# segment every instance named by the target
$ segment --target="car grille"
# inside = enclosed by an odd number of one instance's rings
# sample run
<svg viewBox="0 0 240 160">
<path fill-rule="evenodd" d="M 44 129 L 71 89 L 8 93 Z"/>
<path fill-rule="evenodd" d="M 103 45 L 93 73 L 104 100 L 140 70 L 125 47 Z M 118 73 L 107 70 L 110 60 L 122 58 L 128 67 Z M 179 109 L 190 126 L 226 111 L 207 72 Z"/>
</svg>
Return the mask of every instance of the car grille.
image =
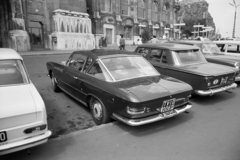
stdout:
<svg viewBox="0 0 240 160">
<path fill-rule="evenodd" d="M 214 88 L 228 85 L 232 84 L 234 82 L 234 78 L 235 74 L 233 72 L 232 74 L 228 74 L 215 77 L 211 80 L 211 84 L 214 86 L 210 88 Z M 218 83 L 217 84 L 213 84 L 213 82 L 216 80 L 218 80 Z"/>
</svg>

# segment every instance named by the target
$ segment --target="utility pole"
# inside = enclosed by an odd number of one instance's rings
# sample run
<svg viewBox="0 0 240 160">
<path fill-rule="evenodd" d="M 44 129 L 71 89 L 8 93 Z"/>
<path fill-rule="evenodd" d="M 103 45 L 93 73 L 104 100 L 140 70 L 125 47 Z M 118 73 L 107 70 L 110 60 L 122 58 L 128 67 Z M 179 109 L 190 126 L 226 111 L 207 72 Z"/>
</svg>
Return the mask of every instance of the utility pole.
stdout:
<svg viewBox="0 0 240 160">
<path fill-rule="evenodd" d="M 237 9 L 240 5 L 240 4 L 238 5 L 236 5 L 235 0 L 233 0 L 234 4 L 228 3 L 231 5 L 234 7 L 235 7 L 235 11 L 234 22 L 233 29 L 232 38 L 236 37 L 235 36 L 235 31 L 236 19 Z"/>
</svg>

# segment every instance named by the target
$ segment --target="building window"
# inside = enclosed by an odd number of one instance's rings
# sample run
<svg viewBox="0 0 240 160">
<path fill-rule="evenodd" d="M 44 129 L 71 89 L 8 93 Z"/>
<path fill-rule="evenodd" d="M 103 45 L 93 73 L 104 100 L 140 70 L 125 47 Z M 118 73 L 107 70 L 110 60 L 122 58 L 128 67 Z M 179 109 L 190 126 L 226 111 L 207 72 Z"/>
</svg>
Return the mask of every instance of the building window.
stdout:
<svg viewBox="0 0 240 160">
<path fill-rule="evenodd" d="M 158 7 L 156 6 L 158 6 L 156 2 L 153 2 L 152 5 L 151 9 L 152 7 L 152 20 L 157 21 L 158 15 Z"/>
<path fill-rule="evenodd" d="M 145 18 L 145 1 L 143 0 L 138 0 L 138 17 L 141 18 Z"/>
<path fill-rule="evenodd" d="M 112 0 L 101 0 L 102 4 L 102 6 L 101 10 L 105 12 L 112 12 Z"/>
<path fill-rule="evenodd" d="M 121 14 L 125 15 L 129 15 L 129 6 L 130 8 L 129 4 L 129 0 L 121 0 Z"/>
<path fill-rule="evenodd" d="M 131 39 L 132 37 L 132 30 L 133 32 L 132 26 L 124 26 L 124 37 L 128 39 Z"/>
<path fill-rule="evenodd" d="M 169 14 L 168 13 L 169 5 L 167 4 L 166 3 L 163 7 L 163 21 L 164 21 L 168 22 L 168 18 Z"/>
</svg>

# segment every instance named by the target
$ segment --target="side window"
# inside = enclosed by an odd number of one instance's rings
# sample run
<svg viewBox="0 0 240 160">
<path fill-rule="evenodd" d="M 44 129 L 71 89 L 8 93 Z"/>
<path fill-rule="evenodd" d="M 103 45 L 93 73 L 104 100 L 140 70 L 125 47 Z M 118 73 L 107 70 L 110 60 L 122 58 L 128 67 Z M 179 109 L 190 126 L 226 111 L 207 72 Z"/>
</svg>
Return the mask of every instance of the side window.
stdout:
<svg viewBox="0 0 240 160">
<path fill-rule="evenodd" d="M 83 72 L 85 72 L 92 62 L 93 61 L 91 57 L 88 57 L 88 58 L 84 67 Z"/>
<path fill-rule="evenodd" d="M 149 49 L 145 48 L 138 48 L 137 53 L 138 53 L 144 57 L 148 57 L 147 56 L 149 52 Z"/>
<path fill-rule="evenodd" d="M 153 62 L 161 62 L 161 56 L 163 51 L 158 49 L 153 49 L 152 48 L 151 53 L 149 57 L 149 60 Z"/>
<path fill-rule="evenodd" d="M 163 50 L 162 53 L 161 63 L 163 63 L 167 64 L 168 63 L 167 60 L 167 55 L 165 50 Z"/>
<path fill-rule="evenodd" d="M 72 69 L 73 68 L 78 71 L 82 71 L 83 66 L 85 61 L 81 59 L 75 59 L 77 60 L 72 60 L 69 65 Z"/>
<path fill-rule="evenodd" d="M 88 71 L 87 73 L 99 79 L 105 80 L 105 78 L 103 74 L 103 72 L 97 60 L 91 67 Z"/>
<path fill-rule="evenodd" d="M 87 58 L 86 56 L 78 53 L 77 53 L 73 54 L 73 55 L 71 59 L 68 63 L 68 66 L 78 71 L 82 71 L 84 64 Z"/>
</svg>

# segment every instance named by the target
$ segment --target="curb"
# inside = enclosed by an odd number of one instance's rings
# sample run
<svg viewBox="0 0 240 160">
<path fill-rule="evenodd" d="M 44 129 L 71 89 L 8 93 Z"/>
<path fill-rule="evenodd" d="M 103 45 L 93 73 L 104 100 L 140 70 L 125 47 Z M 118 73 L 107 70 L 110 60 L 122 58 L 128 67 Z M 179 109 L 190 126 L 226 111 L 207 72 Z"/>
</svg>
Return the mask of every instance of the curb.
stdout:
<svg viewBox="0 0 240 160">
<path fill-rule="evenodd" d="M 68 138 L 76 136 L 81 134 L 87 132 L 103 128 L 108 126 L 112 126 L 116 124 L 117 123 L 119 122 L 117 121 L 114 122 L 108 123 L 109 124 L 104 124 L 99 126 L 95 126 L 87 129 L 77 131 L 69 133 L 70 134 L 60 135 L 58 136 L 60 137 L 49 139 L 48 138 L 48 142 L 51 142 L 49 143 L 62 140 Z"/>
</svg>

